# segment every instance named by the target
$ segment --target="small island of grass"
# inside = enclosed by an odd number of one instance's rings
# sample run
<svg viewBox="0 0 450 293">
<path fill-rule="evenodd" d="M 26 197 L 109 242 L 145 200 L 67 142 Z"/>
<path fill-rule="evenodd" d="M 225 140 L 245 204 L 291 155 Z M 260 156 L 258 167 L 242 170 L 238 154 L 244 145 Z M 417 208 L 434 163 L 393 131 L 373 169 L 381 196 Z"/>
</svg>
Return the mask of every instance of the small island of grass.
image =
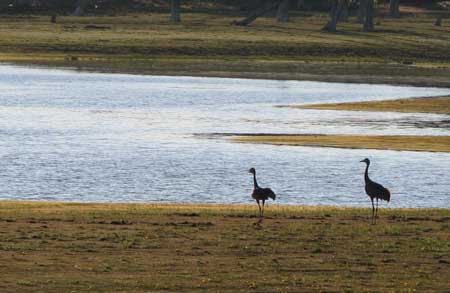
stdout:
<svg viewBox="0 0 450 293">
<path fill-rule="evenodd" d="M 339 110 L 362 111 L 373 111 L 406 112 L 428 113 L 443 114 L 450 115 L 450 96 L 443 97 L 417 98 L 380 101 L 357 102 L 347 103 L 312 104 L 288 106 L 295 108 L 311 109 L 330 110 Z"/>
<path fill-rule="evenodd" d="M 420 151 L 443 152 L 450 152 L 450 136 L 427 136 L 377 135 L 308 135 L 243 135 L 232 137 L 233 141 L 245 143 L 254 143 L 278 145 L 306 146 L 323 147 L 350 148 L 377 149 L 407 151 Z"/>
</svg>

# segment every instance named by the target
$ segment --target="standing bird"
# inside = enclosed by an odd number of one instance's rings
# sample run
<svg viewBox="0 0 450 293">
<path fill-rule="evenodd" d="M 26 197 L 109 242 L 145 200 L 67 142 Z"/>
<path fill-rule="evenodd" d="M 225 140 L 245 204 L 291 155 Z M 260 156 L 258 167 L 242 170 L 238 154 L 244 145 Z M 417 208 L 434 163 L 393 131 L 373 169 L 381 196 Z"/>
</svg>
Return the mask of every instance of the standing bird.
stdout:
<svg viewBox="0 0 450 293">
<path fill-rule="evenodd" d="M 256 171 L 254 168 L 250 168 L 248 172 L 253 174 L 254 186 L 254 188 L 252 194 L 252 198 L 255 199 L 259 207 L 260 215 L 260 217 L 262 217 L 264 212 L 265 201 L 269 198 L 270 198 L 275 201 L 276 195 L 270 188 L 262 188 L 258 186 L 256 178 Z M 260 201 L 262 201 L 262 206 L 261 208 Z"/>
<path fill-rule="evenodd" d="M 378 216 L 378 200 L 384 200 L 388 202 L 390 201 L 391 194 L 390 193 L 388 189 L 377 183 L 373 181 L 369 178 L 368 171 L 370 163 L 370 159 L 366 158 L 364 160 L 360 161 L 366 163 L 365 176 L 365 190 L 367 194 L 370 198 L 372 203 L 372 224 L 376 223 L 376 219 Z M 374 202 L 374 198 L 376 198 L 376 208 L 375 210 Z"/>
</svg>

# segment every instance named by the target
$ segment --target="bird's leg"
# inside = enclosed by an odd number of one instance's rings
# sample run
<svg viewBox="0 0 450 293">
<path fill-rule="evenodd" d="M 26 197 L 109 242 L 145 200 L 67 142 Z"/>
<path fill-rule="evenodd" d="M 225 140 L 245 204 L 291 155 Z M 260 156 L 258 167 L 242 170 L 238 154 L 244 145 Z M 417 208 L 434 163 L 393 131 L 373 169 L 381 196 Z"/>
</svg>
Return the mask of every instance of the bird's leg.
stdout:
<svg viewBox="0 0 450 293">
<path fill-rule="evenodd" d="M 262 214 L 264 217 L 264 209 L 265 205 L 265 201 L 263 198 L 262 203 Z"/>
<path fill-rule="evenodd" d="M 375 208 L 373 199 L 371 196 L 372 208 L 372 222 L 371 220 L 372 224 L 374 224 L 374 218 Z"/>
<path fill-rule="evenodd" d="M 258 203 L 260 218 L 262 214 L 260 202 L 259 200 L 256 200 L 257 203 L 257 205 Z"/>
<path fill-rule="evenodd" d="M 377 218 L 378 220 L 378 203 L 379 199 L 377 197 L 376 200 L 376 209 L 375 222 L 376 220 Z"/>
</svg>

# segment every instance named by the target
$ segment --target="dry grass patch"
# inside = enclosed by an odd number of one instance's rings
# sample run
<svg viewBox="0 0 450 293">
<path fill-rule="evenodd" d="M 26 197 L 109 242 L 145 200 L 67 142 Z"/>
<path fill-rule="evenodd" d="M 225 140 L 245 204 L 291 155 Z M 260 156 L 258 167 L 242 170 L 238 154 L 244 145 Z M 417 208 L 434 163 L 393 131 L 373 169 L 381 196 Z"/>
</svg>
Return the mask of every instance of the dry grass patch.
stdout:
<svg viewBox="0 0 450 293">
<path fill-rule="evenodd" d="M 295 108 L 330 110 L 340 110 L 363 111 L 383 111 L 406 112 L 417 112 L 428 113 L 445 114 L 450 115 L 450 95 L 445 97 L 419 98 L 405 99 L 381 101 L 358 102 L 350 103 L 341 103 L 319 104 L 293 106 L 289 106 Z"/>
<path fill-rule="evenodd" d="M 259 135 L 253 136 L 238 136 L 231 138 L 233 141 L 245 143 L 255 143 L 279 145 L 310 146 L 349 148 L 378 149 L 392 150 L 413 151 L 450 152 L 450 136 L 397 136 L 375 135 L 275 135 Z"/>
</svg>

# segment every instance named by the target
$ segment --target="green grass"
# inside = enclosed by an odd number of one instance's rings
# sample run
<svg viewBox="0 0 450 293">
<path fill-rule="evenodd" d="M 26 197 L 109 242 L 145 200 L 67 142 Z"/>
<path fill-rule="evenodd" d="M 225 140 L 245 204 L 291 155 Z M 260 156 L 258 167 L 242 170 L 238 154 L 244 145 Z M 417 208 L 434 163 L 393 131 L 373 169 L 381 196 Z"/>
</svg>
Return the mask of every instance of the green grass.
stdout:
<svg viewBox="0 0 450 293">
<path fill-rule="evenodd" d="M 151 291 L 257 291 L 311 292 L 317 291 L 446 291 L 450 285 L 448 277 L 450 273 L 450 230 L 448 224 L 450 213 L 449 209 L 381 209 L 378 225 L 371 225 L 369 219 L 370 209 L 362 208 L 268 206 L 265 220 L 258 222 L 256 205 L 93 204 L 31 202 L 0 202 L 0 288 L 1 292 L 122 291 L 144 292 Z"/>
<path fill-rule="evenodd" d="M 343 57 L 349 61 L 378 61 L 421 60 L 447 64 L 450 60 L 450 38 L 445 34 L 450 33 L 450 25 L 439 28 L 433 26 L 429 17 L 407 17 L 399 20 L 383 19 L 376 33 L 363 33 L 360 25 L 352 22 L 341 24 L 341 31 L 336 34 L 322 33 L 321 28 L 328 18 L 324 15 L 294 18 L 290 23 L 281 25 L 274 22 L 273 18 L 261 18 L 250 27 L 237 27 L 228 25 L 235 17 L 200 14 L 187 14 L 181 24 L 169 24 L 166 14 L 153 14 L 151 15 L 135 15 L 119 17 L 59 17 L 59 24 L 50 24 L 48 17 L 2 18 L 0 25 L 0 46 L 3 52 L 13 52 L 95 54 L 111 54 L 133 56 L 165 56 L 170 55 L 183 56 L 241 56 L 279 58 L 308 58 L 314 60 L 328 59 L 338 61 Z M 109 27 L 109 30 L 97 30 L 85 29 L 86 24 L 95 24 Z"/>
<path fill-rule="evenodd" d="M 250 27 L 237 27 L 229 25 L 236 17 L 197 13 L 184 14 L 182 24 L 169 24 L 166 14 L 157 14 L 111 17 L 59 17 L 57 25 L 49 23 L 49 16 L 0 17 L 0 61 L 57 66 L 70 66 L 89 70 L 114 71 L 137 73 L 197 75 L 346 81 L 398 83 L 421 85 L 450 86 L 450 25 L 445 21 L 443 27 L 433 27 L 433 17 L 420 14 L 416 17 L 404 17 L 398 20 L 381 19 L 376 32 L 364 33 L 354 19 L 347 23 L 340 24 L 338 34 L 322 33 L 321 28 L 328 19 L 326 14 L 293 15 L 291 23 L 278 25 L 272 18 L 260 18 Z M 96 30 L 84 29 L 87 24 L 107 26 L 108 30 Z M 407 66 L 402 62 L 413 63 Z"/>
</svg>

